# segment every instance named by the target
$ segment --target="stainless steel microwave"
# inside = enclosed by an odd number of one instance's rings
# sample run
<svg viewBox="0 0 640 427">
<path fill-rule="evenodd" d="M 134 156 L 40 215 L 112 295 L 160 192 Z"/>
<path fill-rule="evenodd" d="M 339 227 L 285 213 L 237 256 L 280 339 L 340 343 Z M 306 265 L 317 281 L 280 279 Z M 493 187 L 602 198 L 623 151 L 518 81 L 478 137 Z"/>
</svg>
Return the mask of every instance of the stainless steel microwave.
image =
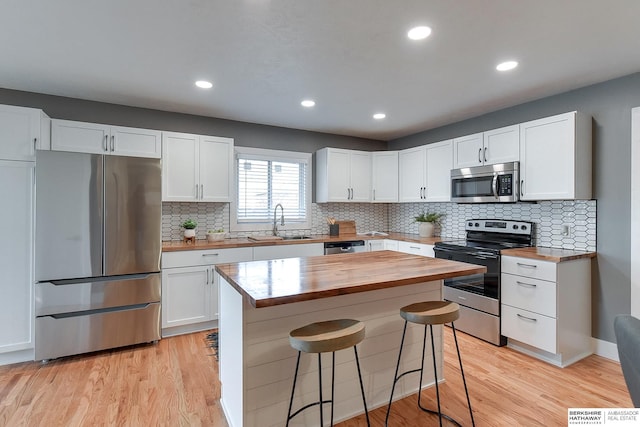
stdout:
<svg viewBox="0 0 640 427">
<path fill-rule="evenodd" d="M 457 169 L 451 170 L 451 201 L 459 203 L 482 203 L 517 202 L 519 199 L 519 162 L 506 163 Z"/>
</svg>

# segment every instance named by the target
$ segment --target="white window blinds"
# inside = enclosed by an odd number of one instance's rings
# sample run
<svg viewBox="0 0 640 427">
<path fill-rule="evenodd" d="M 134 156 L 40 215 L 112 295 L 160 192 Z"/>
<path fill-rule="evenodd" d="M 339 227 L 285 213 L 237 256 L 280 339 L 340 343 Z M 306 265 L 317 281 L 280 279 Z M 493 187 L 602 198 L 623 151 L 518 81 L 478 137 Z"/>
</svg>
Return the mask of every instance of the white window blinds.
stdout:
<svg viewBox="0 0 640 427">
<path fill-rule="evenodd" d="M 282 158 L 253 154 L 237 153 L 237 223 L 268 223 L 273 221 L 273 214 L 274 208 L 278 203 L 282 204 L 287 223 L 307 222 L 307 187 L 306 183 L 308 168 L 307 160 Z"/>
</svg>

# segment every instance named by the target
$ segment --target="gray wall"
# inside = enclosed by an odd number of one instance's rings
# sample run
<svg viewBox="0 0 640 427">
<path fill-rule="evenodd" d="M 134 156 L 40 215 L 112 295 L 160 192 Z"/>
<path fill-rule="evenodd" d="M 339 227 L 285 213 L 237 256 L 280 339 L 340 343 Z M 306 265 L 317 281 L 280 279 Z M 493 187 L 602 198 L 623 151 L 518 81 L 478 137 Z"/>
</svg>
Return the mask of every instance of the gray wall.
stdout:
<svg viewBox="0 0 640 427">
<path fill-rule="evenodd" d="M 593 171 L 594 197 L 597 201 L 597 259 L 593 264 L 592 301 L 592 335 L 599 339 L 615 343 L 613 320 L 617 314 L 630 313 L 630 237 L 631 137 L 631 109 L 640 105 L 640 73 L 632 75 L 502 110 L 464 121 L 390 141 L 389 149 L 402 149 L 527 121 L 564 112 L 579 110 L 593 117 Z"/>
<path fill-rule="evenodd" d="M 386 149 L 386 142 L 374 140 L 307 131 L 192 115 L 103 103 L 56 96 L 10 90 L 0 88 L 0 104 L 7 104 L 43 109 L 51 118 L 73 120 L 134 127 L 228 137 L 234 138 L 236 146 L 277 149 L 293 151 L 312 152 L 324 147 L 348 148 L 372 151 Z"/>
</svg>

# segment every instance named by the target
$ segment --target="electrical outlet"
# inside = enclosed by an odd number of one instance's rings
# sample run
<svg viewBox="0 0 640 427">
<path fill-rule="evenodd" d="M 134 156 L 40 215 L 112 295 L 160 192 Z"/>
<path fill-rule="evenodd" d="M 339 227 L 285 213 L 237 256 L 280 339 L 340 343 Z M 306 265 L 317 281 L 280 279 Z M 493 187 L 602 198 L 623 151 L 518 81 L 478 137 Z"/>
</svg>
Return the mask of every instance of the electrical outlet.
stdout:
<svg viewBox="0 0 640 427">
<path fill-rule="evenodd" d="M 563 224 L 565 225 L 562 225 L 562 233 L 561 231 L 562 236 L 566 237 L 570 237 L 571 235 L 571 226 L 567 224 Z"/>
</svg>

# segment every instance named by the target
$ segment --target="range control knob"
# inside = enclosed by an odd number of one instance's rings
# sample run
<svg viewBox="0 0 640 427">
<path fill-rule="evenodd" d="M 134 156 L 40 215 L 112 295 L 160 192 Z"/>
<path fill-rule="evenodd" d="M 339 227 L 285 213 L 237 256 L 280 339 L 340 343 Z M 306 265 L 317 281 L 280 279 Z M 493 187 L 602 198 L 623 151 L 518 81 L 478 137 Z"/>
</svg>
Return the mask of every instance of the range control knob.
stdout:
<svg viewBox="0 0 640 427">
<path fill-rule="evenodd" d="M 527 226 L 526 225 L 522 225 L 521 228 L 522 230 L 526 230 L 527 228 Z"/>
<path fill-rule="evenodd" d="M 516 230 L 519 228 L 518 225 L 513 225 L 513 229 Z"/>
<path fill-rule="evenodd" d="M 468 224 L 469 227 L 472 227 L 473 225 L 472 221 L 471 223 L 470 221 Z"/>
<path fill-rule="evenodd" d="M 476 222 L 475 225 L 475 227 L 479 227 L 479 223 Z"/>
</svg>

